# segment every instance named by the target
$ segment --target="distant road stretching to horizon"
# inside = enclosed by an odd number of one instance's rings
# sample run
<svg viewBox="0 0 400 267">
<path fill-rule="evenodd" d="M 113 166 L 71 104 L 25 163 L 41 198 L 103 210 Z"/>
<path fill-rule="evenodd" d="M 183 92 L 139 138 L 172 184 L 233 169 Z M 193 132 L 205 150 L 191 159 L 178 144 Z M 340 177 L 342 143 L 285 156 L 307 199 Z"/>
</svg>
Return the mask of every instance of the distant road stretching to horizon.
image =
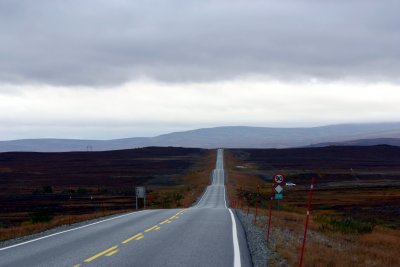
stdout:
<svg viewBox="0 0 400 267">
<path fill-rule="evenodd" d="M 227 207 L 224 180 L 224 166 L 223 149 L 218 149 L 216 167 L 213 171 L 212 182 L 196 205 L 187 209 L 174 209 L 146 210 L 125 214 L 57 233 L 24 242 L 0 249 L 0 266 L 52 266 L 82 267 L 87 266 L 211 266 L 252 266 L 245 235 L 241 225 L 232 210 Z"/>
</svg>

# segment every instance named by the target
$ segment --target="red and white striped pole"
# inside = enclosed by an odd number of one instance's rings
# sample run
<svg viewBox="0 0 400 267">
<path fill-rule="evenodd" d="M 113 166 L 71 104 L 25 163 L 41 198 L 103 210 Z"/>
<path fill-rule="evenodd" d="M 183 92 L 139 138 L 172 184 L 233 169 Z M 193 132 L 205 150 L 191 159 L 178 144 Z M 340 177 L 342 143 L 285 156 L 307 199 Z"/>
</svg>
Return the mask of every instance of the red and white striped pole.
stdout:
<svg viewBox="0 0 400 267">
<path fill-rule="evenodd" d="M 72 198 L 71 193 L 72 193 L 71 188 L 71 184 L 69 187 L 69 191 L 68 206 L 68 225 L 71 225 L 71 202 Z"/>
<path fill-rule="evenodd" d="M 258 213 L 258 206 L 259 202 L 258 204 L 259 198 L 260 188 L 261 187 L 257 186 L 257 194 L 255 200 L 255 213 L 254 220 L 254 224 L 256 224 Z"/>
<path fill-rule="evenodd" d="M 271 196 L 270 197 L 269 214 L 268 222 L 267 237 L 267 244 L 269 241 L 270 231 L 272 212 L 272 203 L 274 196 L 274 184 L 272 184 Z"/>
<path fill-rule="evenodd" d="M 249 206 L 250 204 L 249 203 L 250 199 L 249 201 L 249 196 L 246 197 L 247 201 L 247 217 L 249 214 Z"/>
<path fill-rule="evenodd" d="M 309 219 L 311 206 L 313 191 L 315 180 L 314 176 L 311 181 L 310 189 L 310 193 L 309 198 L 307 212 L 305 226 L 303 241 L 302 246 L 300 260 L 299 267 L 302 267 L 303 258 L 305 246 L 307 234 Z"/>
</svg>

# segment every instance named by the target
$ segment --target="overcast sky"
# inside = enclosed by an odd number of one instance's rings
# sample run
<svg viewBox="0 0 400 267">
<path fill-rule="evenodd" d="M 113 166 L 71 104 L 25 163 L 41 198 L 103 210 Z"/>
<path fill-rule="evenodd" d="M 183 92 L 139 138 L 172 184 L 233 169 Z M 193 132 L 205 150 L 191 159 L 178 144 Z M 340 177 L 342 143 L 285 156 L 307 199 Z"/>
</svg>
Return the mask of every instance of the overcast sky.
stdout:
<svg viewBox="0 0 400 267">
<path fill-rule="evenodd" d="M 0 140 L 24 138 L 50 137 L 103 139 L 138 136 L 150 136 L 171 131 L 226 125 L 275 126 L 283 127 L 324 125 L 333 123 L 399 121 L 400 86 L 400 1 L 336 0 L 305 0 L 247 1 L 229 0 L 115 1 L 0 0 Z"/>
</svg>

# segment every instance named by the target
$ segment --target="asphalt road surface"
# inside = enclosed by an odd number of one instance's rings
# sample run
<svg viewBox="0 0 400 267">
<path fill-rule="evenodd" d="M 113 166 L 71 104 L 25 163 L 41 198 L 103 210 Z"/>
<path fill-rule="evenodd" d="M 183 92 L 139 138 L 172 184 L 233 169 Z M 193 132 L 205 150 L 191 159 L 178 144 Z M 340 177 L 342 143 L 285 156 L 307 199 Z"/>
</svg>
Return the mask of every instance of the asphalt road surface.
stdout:
<svg viewBox="0 0 400 267">
<path fill-rule="evenodd" d="M 213 172 L 212 181 L 200 200 L 194 207 L 187 209 L 146 210 L 122 215 L 98 222 L 35 239 L 0 249 L 0 266 L 66 266 L 70 267 L 91 266 L 216 266 L 248 266 L 252 265 L 244 233 L 239 221 L 231 210 L 227 208 L 224 181 L 223 149 L 218 149 L 216 168 Z"/>
</svg>

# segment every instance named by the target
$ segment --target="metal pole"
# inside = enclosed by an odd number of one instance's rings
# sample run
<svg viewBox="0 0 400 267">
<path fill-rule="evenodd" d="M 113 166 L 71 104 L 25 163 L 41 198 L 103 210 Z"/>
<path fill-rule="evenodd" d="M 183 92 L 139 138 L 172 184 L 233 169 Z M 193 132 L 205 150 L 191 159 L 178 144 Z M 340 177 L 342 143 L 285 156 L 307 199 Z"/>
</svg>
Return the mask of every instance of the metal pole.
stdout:
<svg viewBox="0 0 400 267">
<path fill-rule="evenodd" d="M 274 192 L 274 184 L 272 184 L 271 196 L 270 197 L 269 214 L 268 222 L 267 237 L 267 244 L 269 241 L 270 231 L 271 225 L 272 209 L 272 204 Z"/>
<path fill-rule="evenodd" d="M 307 234 L 309 220 L 311 205 L 312 198 L 314 185 L 315 181 L 315 178 L 313 177 L 311 181 L 310 189 L 310 193 L 309 198 L 307 211 L 306 218 L 304 234 L 302 246 L 300 260 L 299 267 L 302 267 L 303 258 L 305 246 Z"/>
</svg>

